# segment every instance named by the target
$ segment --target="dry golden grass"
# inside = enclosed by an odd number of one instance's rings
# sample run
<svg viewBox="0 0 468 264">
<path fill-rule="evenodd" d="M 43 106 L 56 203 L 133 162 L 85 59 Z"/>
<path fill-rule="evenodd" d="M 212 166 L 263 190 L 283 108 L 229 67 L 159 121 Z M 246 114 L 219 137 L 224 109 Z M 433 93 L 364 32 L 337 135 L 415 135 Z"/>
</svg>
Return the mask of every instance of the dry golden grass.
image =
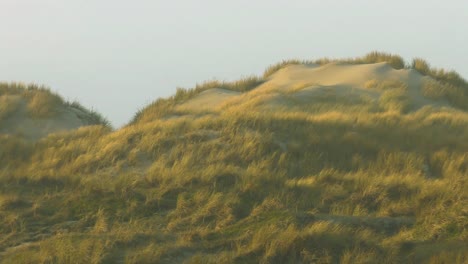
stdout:
<svg viewBox="0 0 468 264">
<path fill-rule="evenodd" d="M 468 109 L 468 92 L 463 87 L 455 86 L 451 84 L 438 81 L 434 80 L 426 80 L 421 87 L 421 91 L 424 96 L 430 99 L 435 100 L 444 101 L 456 107 L 466 110 Z"/>
<path fill-rule="evenodd" d="M 46 87 L 34 84 L 12 83 L 8 83 L 0 82 L 0 122 L 10 116 L 22 110 L 22 105 L 25 104 L 25 109 L 30 118 L 37 119 L 54 118 L 65 108 L 74 108 L 84 113 L 88 119 L 89 123 L 94 124 L 101 124 L 110 127 L 110 123 L 100 114 L 92 110 L 87 109 L 77 102 L 66 102 L 63 98 Z"/>
<path fill-rule="evenodd" d="M 368 88 L 384 91 L 373 112 L 365 105 L 323 104 L 318 108 L 286 108 L 281 111 L 266 111 L 259 106 L 270 94 L 254 90 L 223 106 L 224 111 L 217 114 L 171 118 L 155 118 L 163 113 L 173 113 L 174 98 L 144 110 L 133 125 L 114 131 L 105 126 L 93 126 L 63 133 L 52 134 L 35 143 L 27 142 L 18 137 L 0 135 L 0 263 L 299 263 L 463 263 L 467 261 L 468 221 L 468 151 L 468 113 L 461 108 L 428 106 L 407 112 L 406 89 L 387 84 L 371 83 Z M 193 96 L 189 91 L 187 96 L 179 93 L 179 103 Z M 301 89 L 304 84 L 291 89 Z"/>
<path fill-rule="evenodd" d="M 20 96 L 8 95 L 3 95 L 1 96 L 0 97 L 0 122 L 4 119 L 8 118 L 10 116 L 18 110 L 20 106 L 22 101 Z"/>
<path fill-rule="evenodd" d="M 63 103 L 62 99 L 59 97 L 49 93 L 45 91 L 36 91 L 30 98 L 27 107 L 28 112 L 31 117 L 42 118 L 46 118 L 55 116 L 58 112 L 58 107 L 62 105 Z"/>
</svg>

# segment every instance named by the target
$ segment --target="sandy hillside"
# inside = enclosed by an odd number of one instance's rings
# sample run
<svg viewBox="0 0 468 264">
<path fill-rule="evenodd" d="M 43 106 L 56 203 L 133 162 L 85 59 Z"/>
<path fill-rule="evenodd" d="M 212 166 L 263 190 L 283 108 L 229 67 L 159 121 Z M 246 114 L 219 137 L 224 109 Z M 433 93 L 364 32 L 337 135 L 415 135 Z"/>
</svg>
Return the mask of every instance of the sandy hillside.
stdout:
<svg viewBox="0 0 468 264">
<path fill-rule="evenodd" d="M 51 133 L 69 130 L 92 124 L 93 123 L 89 117 L 88 114 L 77 108 L 63 105 L 56 107 L 56 114 L 48 118 L 43 118 L 31 117 L 27 110 L 27 104 L 25 99 L 21 98 L 18 107 L 15 112 L 10 115 L 6 118 L 0 121 L 0 135 L 3 134 L 17 135 L 29 140 L 37 140 Z"/>
<path fill-rule="evenodd" d="M 396 70 L 386 62 L 367 64 L 353 64 L 341 62 L 334 62 L 323 65 L 313 64 L 290 65 L 279 70 L 270 76 L 262 83 L 248 92 L 240 92 L 227 89 L 217 88 L 208 89 L 174 107 L 175 113 L 171 117 L 178 117 L 193 114 L 197 116 L 212 113 L 227 111 L 234 108 L 241 111 L 258 110 L 294 110 L 309 111 L 311 106 L 315 108 L 315 103 L 325 103 L 339 105 L 355 104 L 358 108 L 366 104 L 379 107 L 379 100 L 388 95 L 389 90 L 399 90 L 395 97 L 399 100 L 403 97 L 410 101 L 410 111 L 428 105 L 444 105 L 443 101 L 434 101 L 423 96 L 421 88 L 425 82 L 432 80 L 432 77 L 424 76 L 414 69 L 404 69 Z M 13 95 L 8 95 L 10 101 L 24 100 L 19 104 L 22 105 L 6 118 L 0 118 L 0 133 L 21 135 L 28 139 L 36 140 L 50 133 L 77 128 L 95 123 L 83 109 L 73 107 L 62 103 L 56 110 L 58 114 L 50 118 L 42 118 L 32 117 L 28 111 L 28 102 L 24 98 Z"/>
<path fill-rule="evenodd" d="M 223 89 L 211 89 L 203 92 L 197 96 L 180 105 L 178 110 L 221 110 L 231 106 L 248 103 L 267 106 L 290 106 L 296 103 L 308 103 L 315 102 L 324 98 L 337 98 L 349 100 L 366 98 L 368 100 L 378 100 L 385 90 L 377 85 L 385 82 L 387 90 L 393 86 L 404 87 L 408 95 L 415 105 L 419 107 L 428 104 L 434 104 L 434 102 L 423 97 L 420 91 L 423 81 L 431 79 L 412 69 L 395 70 L 386 62 L 371 64 L 362 64 L 332 63 L 321 66 L 315 64 L 311 65 L 291 65 L 280 70 L 268 78 L 266 82 L 249 92 L 240 94 L 236 92 Z"/>
<path fill-rule="evenodd" d="M 188 111 L 208 110 L 213 109 L 221 105 L 228 100 L 236 97 L 240 95 L 239 92 L 227 90 L 227 89 L 214 88 L 204 91 L 195 97 L 182 104 L 178 106 L 178 110 L 190 110 Z"/>
</svg>

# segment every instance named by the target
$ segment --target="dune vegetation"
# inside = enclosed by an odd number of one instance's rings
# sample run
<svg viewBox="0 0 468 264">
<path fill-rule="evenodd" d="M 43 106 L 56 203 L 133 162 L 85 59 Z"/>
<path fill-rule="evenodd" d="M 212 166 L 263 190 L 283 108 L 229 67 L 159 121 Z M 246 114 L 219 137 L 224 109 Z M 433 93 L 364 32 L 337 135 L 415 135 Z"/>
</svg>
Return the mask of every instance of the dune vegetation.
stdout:
<svg viewBox="0 0 468 264">
<path fill-rule="evenodd" d="M 84 107 L 78 102 L 70 102 L 66 101 L 59 95 L 53 92 L 47 87 L 34 84 L 12 83 L 1 82 L 0 85 L 0 122 L 6 119 L 19 110 L 23 104 L 26 108 L 26 112 L 28 116 L 34 119 L 55 118 L 60 112 L 60 108 L 67 107 L 72 107 L 81 111 L 90 119 L 92 124 L 101 124 L 106 126 L 110 126 L 109 121 L 104 118 L 101 114 L 93 110 L 89 110 Z"/>
<path fill-rule="evenodd" d="M 285 61 L 269 67 L 262 77 L 250 77 L 234 82 L 213 81 L 198 85 L 193 89 L 178 89 L 174 96 L 156 101 L 138 112 L 126 127 L 114 130 L 105 122 L 68 131 L 54 133 L 33 142 L 16 135 L 0 135 L 0 263 L 467 263 L 468 254 L 468 83 L 456 73 L 432 68 L 420 58 L 408 65 L 400 56 L 375 52 L 360 58 L 340 60 L 324 59 L 313 61 Z M 359 80 L 360 88 L 343 85 L 333 86 L 306 81 L 282 82 L 294 74 L 328 70 L 336 64 L 338 70 L 349 71 L 360 65 L 370 70 L 421 80 L 418 84 L 393 80 Z M 241 92 L 212 109 L 196 111 L 182 106 L 212 88 Z M 18 88 L 20 98 L 4 91 L 12 88 L 4 84 L 0 88 L 0 121 L 15 111 L 15 104 L 28 93 L 33 94 L 27 106 L 37 107 L 35 100 L 64 103 L 58 99 L 42 99 L 29 89 Z"/>
</svg>

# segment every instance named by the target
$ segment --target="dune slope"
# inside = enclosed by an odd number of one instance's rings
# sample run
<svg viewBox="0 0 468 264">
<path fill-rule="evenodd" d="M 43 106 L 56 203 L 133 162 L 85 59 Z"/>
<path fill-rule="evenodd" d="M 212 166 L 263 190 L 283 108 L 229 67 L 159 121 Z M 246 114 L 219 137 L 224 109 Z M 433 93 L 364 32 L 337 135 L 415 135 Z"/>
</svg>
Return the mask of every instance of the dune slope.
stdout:
<svg viewBox="0 0 468 264">
<path fill-rule="evenodd" d="M 183 116 L 188 115 L 203 116 L 203 113 L 210 114 L 231 111 L 236 108 L 249 109 L 256 111 L 260 109 L 276 111 L 299 111 L 317 113 L 322 108 L 329 112 L 331 105 L 339 108 L 344 105 L 354 105 L 354 111 L 377 111 L 385 111 L 391 108 L 396 111 L 414 111 L 423 107 L 435 107 L 464 108 L 464 101 L 468 96 L 465 91 L 452 87 L 447 89 L 447 84 L 411 68 L 395 69 L 389 63 L 385 62 L 365 64 L 355 64 L 347 62 L 333 62 L 322 65 L 316 64 L 297 64 L 287 65 L 271 74 L 254 88 L 244 92 L 235 91 L 224 88 L 208 88 L 199 93 L 180 102 L 168 102 L 164 109 L 162 116 L 151 112 L 159 105 L 154 105 L 142 110 L 140 115 L 145 116 L 147 121 L 166 116 Z"/>
<path fill-rule="evenodd" d="M 253 77 L 233 82 L 208 82 L 190 90 L 181 89 L 172 97 L 158 100 L 138 112 L 131 124 L 114 131 L 103 125 L 87 126 L 45 136 L 33 142 L 20 137 L 0 135 L 0 263 L 424 263 L 467 263 L 468 252 L 468 84 L 457 74 L 427 67 L 419 60 L 410 67 L 396 55 L 372 53 L 362 58 L 343 60 L 320 60 L 312 62 L 286 61 L 268 68 L 263 77 Z M 4 108 L 3 113 L 19 113 L 13 108 Z M 21 102 L 21 97 L 9 97 L 10 102 Z"/>
<path fill-rule="evenodd" d="M 66 102 L 59 96 L 51 92 L 46 88 L 33 85 L 13 84 L 2 83 L 0 86 L 0 135 L 9 135 L 18 136 L 28 140 L 36 141 L 52 133 L 67 131 L 76 129 L 83 126 L 101 124 L 108 125 L 108 122 L 98 114 L 85 108 L 78 103 L 70 103 Z"/>
</svg>

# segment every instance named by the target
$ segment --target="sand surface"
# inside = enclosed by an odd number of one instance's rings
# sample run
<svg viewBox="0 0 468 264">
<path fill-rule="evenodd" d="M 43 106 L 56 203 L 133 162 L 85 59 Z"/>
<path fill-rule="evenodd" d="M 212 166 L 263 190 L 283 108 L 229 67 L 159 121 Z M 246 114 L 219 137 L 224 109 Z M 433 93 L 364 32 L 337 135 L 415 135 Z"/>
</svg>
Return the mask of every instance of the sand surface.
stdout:
<svg viewBox="0 0 468 264">
<path fill-rule="evenodd" d="M 214 88 L 204 91 L 195 97 L 182 104 L 178 106 L 178 110 L 185 110 L 198 111 L 211 110 L 216 108 L 221 105 L 228 100 L 237 97 L 242 93 L 238 92 L 219 88 Z"/>
<path fill-rule="evenodd" d="M 422 75 L 417 71 L 410 69 L 395 70 L 386 62 L 381 63 L 356 65 L 343 63 L 332 63 L 321 66 L 315 65 L 291 65 L 280 70 L 274 74 L 265 82 L 250 92 L 240 93 L 223 89 L 211 89 L 203 92 L 194 98 L 180 105 L 178 109 L 195 111 L 200 110 L 221 111 L 231 107 L 237 107 L 244 104 L 273 107 L 294 107 L 298 104 L 304 104 L 316 102 L 328 98 L 338 98 L 357 102 L 364 100 L 378 100 L 384 91 L 369 87 L 369 82 L 400 82 L 407 86 L 408 94 L 415 105 L 420 106 L 428 104 L 434 104 L 434 102 L 422 96 L 420 91 L 423 81 L 430 78 Z"/>
<path fill-rule="evenodd" d="M 395 70 L 388 63 L 384 62 L 383 63 L 355 65 L 338 63 L 332 63 L 322 66 L 293 65 L 285 68 L 272 75 L 269 81 L 258 87 L 257 92 L 268 92 L 287 93 L 297 99 L 308 100 L 316 98 L 319 99 L 325 96 L 333 96 L 345 98 L 360 98 L 364 97 L 374 99 L 378 99 L 383 92 L 376 89 L 369 88 L 369 82 L 373 81 L 377 82 L 400 82 L 408 86 L 408 90 L 413 100 L 422 103 L 430 103 L 419 93 L 424 77 L 416 71 L 407 69 Z"/>
<path fill-rule="evenodd" d="M 35 141 L 51 133 L 75 129 L 84 126 L 89 125 L 89 123 L 86 119 L 86 114 L 80 110 L 72 107 L 66 107 L 62 106 L 57 109 L 57 115 L 49 118 L 32 118 L 27 114 L 26 105 L 24 98 L 22 103 L 18 110 L 10 116 L 0 122 L 0 134 L 9 134 L 23 136 L 25 139 Z"/>
</svg>

